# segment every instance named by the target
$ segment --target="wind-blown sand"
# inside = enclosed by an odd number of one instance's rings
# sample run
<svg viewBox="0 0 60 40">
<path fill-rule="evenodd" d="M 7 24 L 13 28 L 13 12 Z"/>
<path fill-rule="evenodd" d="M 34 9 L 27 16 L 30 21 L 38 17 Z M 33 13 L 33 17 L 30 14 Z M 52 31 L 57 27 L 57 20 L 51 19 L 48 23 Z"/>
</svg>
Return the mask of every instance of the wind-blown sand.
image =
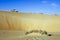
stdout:
<svg viewBox="0 0 60 40">
<path fill-rule="evenodd" d="M 40 14 L 32 14 L 19 12 L 12 12 L 4 11 L 0 11 L 0 30 L 18 30 L 23 31 L 34 30 L 38 30 L 42 29 L 47 31 L 50 32 L 60 32 L 60 16 L 56 15 L 58 16 L 54 15 L 50 15 Z"/>
</svg>

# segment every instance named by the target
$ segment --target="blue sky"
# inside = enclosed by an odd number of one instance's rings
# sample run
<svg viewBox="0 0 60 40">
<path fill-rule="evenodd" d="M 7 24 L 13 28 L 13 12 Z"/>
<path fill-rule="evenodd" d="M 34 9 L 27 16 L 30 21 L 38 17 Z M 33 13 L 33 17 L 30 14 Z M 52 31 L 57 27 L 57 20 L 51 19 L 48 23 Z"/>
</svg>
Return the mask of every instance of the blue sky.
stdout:
<svg viewBox="0 0 60 40">
<path fill-rule="evenodd" d="M 35 13 L 39 13 L 52 14 L 60 14 L 60 0 L 0 0 L 0 10 L 7 10 L 8 11 L 14 9 L 18 10 L 20 12 L 28 12 Z"/>
</svg>

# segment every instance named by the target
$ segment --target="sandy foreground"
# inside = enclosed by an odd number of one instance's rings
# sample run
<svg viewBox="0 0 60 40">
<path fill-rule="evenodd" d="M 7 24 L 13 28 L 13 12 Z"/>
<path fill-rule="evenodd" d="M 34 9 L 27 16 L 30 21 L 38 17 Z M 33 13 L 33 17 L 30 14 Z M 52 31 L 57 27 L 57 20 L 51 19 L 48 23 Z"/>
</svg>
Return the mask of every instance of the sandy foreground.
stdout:
<svg viewBox="0 0 60 40">
<path fill-rule="evenodd" d="M 55 33 L 52 33 L 51 32 L 52 36 L 45 36 L 47 35 L 42 36 L 37 34 L 33 34 L 25 35 L 25 32 L 21 31 L 13 31 L 9 30 L 11 31 L 4 30 L 0 30 L 0 40 L 60 40 L 60 33 L 59 32 Z"/>
</svg>

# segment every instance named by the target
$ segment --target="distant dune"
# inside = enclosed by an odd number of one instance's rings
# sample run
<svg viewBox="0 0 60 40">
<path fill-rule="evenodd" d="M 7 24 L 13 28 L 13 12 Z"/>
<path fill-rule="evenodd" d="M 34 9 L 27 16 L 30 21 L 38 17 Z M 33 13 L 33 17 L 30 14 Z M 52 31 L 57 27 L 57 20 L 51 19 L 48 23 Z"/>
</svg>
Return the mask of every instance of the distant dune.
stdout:
<svg viewBox="0 0 60 40">
<path fill-rule="evenodd" d="M 38 14 L 32 14 L 20 12 L 10 12 L 4 11 L 0 11 L 0 30 L 18 30 L 23 31 L 36 30 L 41 30 L 39 29 L 45 30 L 49 32 L 60 32 L 60 16 L 52 15 Z"/>
</svg>

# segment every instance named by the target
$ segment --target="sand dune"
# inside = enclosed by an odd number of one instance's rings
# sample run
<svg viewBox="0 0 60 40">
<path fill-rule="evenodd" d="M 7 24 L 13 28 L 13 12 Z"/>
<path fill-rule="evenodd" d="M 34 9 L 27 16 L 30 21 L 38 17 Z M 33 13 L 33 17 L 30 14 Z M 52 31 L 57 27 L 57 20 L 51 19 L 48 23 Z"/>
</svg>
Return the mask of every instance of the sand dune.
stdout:
<svg viewBox="0 0 60 40">
<path fill-rule="evenodd" d="M 41 14 L 31 14 L 19 12 L 10 12 L 4 11 L 0 11 L 0 30 L 18 30 L 23 31 L 36 30 L 41 30 L 39 29 L 45 30 L 49 32 L 60 32 L 60 16 L 49 15 Z"/>
</svg>

